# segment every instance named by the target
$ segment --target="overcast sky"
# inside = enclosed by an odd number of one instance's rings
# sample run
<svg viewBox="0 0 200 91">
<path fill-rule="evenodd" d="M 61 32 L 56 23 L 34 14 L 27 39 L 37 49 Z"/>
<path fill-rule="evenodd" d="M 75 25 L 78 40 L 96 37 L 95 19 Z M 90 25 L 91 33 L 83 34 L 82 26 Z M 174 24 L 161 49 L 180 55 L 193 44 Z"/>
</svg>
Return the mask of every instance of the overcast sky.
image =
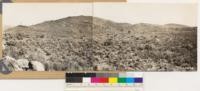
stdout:
<svg viewBox="0 0 200 91">
<path fill-rule="evenodd" d="M 145 23 L 160 24 L 175 23 L 193 26 L 197 26 L 197 4 L 193 3 L 172 3 L 165 3 L 167 4 L 161 3 L 94 3 L 96 4 L 84 3 L 80 4 L 76 3 L 70 3 L 66 4 L 62 3 L 39 3 L 41 4 L 35 3 L 24 4 L 22 3 L 14 3 L 10 4 L 4 4 L 3 7 L 3 24 L 7 26 L 7 25 L 11 26 L 22 25 L 30 25 L 39 23 L 48 20 L 53 20 L 70 16 L 85 15 L 94 15 L 94 16 L 119 22 L 123 22 L 135 24 L 136 23 Z"/>
</svg>

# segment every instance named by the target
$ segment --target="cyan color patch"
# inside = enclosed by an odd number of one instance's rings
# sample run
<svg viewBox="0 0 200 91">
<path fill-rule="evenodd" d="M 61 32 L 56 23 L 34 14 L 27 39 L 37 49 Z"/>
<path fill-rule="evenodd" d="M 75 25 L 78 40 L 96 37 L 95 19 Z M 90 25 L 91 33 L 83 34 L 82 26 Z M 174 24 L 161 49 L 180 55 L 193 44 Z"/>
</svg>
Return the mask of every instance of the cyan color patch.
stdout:
<svg viewBox="0 0 200 91">
<path fill-rule="evenodd" d="M 135 81 L 135 79 L 133 78 L 126 78 L 126 83 L 134 83 Z"/>
</svg>

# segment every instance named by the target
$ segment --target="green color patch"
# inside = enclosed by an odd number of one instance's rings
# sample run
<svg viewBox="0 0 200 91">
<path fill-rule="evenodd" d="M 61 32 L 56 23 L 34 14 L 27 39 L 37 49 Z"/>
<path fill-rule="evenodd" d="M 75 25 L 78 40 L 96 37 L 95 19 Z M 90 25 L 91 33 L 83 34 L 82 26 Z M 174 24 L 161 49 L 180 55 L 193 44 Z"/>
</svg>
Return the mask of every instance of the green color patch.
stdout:
<svg viewBox="0 0 200 91">
<path fill-rule="evenodd" d="M 118 78 L 118 83 L 126 83 L 126 78 Z"/>
</svg>

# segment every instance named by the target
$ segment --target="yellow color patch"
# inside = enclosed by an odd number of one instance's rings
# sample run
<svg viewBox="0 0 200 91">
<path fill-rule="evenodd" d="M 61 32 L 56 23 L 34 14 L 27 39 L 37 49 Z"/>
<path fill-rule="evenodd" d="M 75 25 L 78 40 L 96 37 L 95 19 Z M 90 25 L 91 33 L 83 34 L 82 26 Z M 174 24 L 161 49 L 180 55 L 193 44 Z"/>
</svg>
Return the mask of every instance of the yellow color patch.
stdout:
<svg viewBox="0 0 200 91">
<path fill-rule="evenodd" d="M 112 78 L 109 78 L 109 83 L 117 83 L 118 81 L 118 79 L 114 77 L 110 77 Z"/>
</svg>

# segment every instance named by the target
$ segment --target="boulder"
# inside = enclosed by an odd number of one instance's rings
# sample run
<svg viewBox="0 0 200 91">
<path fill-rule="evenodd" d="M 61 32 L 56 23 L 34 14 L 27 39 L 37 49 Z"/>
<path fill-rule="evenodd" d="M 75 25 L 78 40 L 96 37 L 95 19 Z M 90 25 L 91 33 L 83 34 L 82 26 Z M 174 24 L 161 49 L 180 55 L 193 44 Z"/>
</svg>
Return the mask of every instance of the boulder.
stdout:
<svg viewBox="0 0 200 91">
<path fill-rule="evenodd" d="M 110 66 L 107 64 L 102 63 L 104 64 L 99 64 L 94 67 L 93 70 L 97 71 L 106 70 L 107 71 L 112 70 Z"/>
<path fill-rule="evenodd" d="M 18 59 L 16 62 L 19 67 L 23 69 L 28 69 L 29 68 L 28 63 L 30 62 L 26 59 Z"/>
<path fill-rule="evenodd" d="M 41 62 L 37 61 L 31 61 L 32 66 L 34 71 L 45 71 L 45 67 L 44 66 Z"/>
<path fill-rule="evenodd" d="M 23 70 L 18 64 L 16 60 L 17 59 L 15 59 L 11 57 L 7 56 L 2 59 L 2 60 L 5 65 L 11 70 L 16 71 L 23 71 Z"/>
</svg>

